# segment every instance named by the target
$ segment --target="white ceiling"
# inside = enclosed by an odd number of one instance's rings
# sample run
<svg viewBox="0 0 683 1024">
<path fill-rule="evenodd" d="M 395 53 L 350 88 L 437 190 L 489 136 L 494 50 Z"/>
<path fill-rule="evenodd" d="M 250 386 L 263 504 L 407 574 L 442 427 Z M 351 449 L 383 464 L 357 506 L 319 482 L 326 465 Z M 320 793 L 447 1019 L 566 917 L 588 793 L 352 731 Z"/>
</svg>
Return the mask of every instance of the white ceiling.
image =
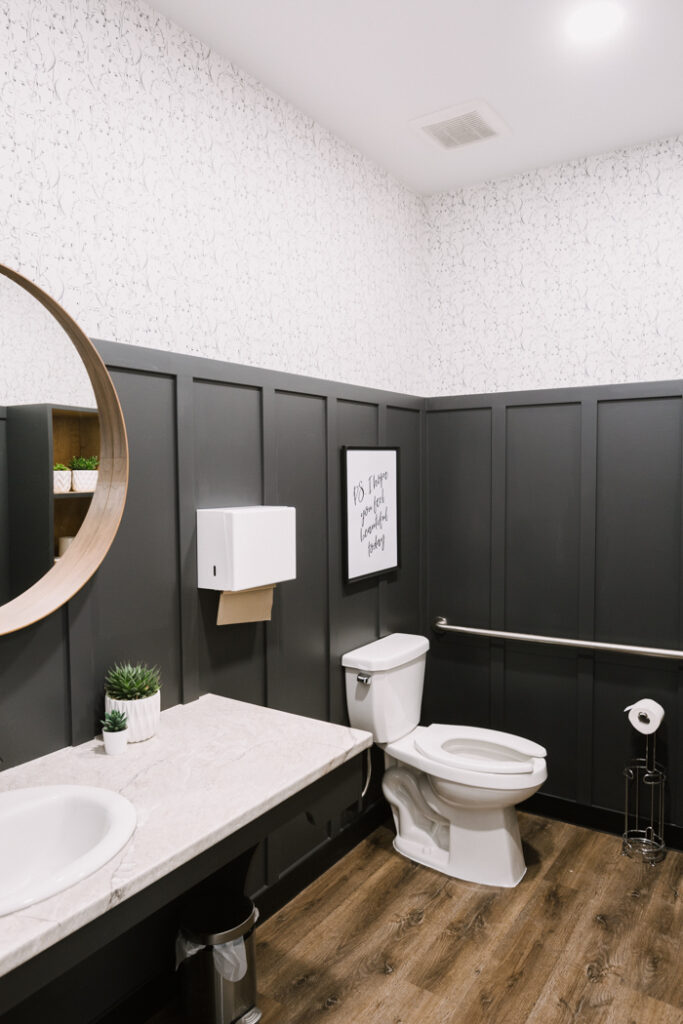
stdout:
<svg viewBox="0 0 683 1024">
<path fill-rule="evenodd" d="M 585 49 L 569 41 L 563 23 L 580 0 L 190 0 L 150 0 L 152 7 L 165 14 L 420 193 L 450 191 L 475 182 L 683 132 L 683 0 L 621 0 L 627 18 L 617 37 Z M 441 149 L 409 123 L 412 119 L 474 99 L 485 99 L 511 128 L 510 134 L 451 151 Z"/>
</svg>

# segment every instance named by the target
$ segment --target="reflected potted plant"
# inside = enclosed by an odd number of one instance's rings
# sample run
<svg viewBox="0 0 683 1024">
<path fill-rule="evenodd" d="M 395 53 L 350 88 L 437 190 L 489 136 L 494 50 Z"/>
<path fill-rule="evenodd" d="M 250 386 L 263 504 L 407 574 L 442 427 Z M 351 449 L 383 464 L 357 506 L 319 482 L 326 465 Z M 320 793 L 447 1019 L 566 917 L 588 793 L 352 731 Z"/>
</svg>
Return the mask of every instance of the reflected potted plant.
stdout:
<svg viewBox="0 0 683 1024">
<path fill-rule="evenodd" d="M 72 472 L 72 488 L 74 492 L 93 492 L 97 484 L 98 474 L 99 456 L 94 455 L 92 456 L 74 456 L 70 461 L 69 465 Z"/>
<path fill-rule="evenodd" d="M 110 755 L 117 755 L 123 753 L 126 747 L 128 736 L 128 728 L 126 714 L 120 711 L 114 710 L 105 714 L 104 718 L 101 722 L 102 728 L 102 736 L 106 753 Z"/>
<path fill-rule="evenodd" d="M 53 466 L 53 490 L 55 494 L 67 493 L 71 490 L 72 482 L 72 474 L 70 469 L 62 463 L 56 462 Z"/>
<path fill-rule="evenodd" d="M 116 711 L 126 714 L 128 725 L 128 741 L 135 742 L 145 740 L 154 735 L 158 726 L 160 715 L 160 671 L 158 667 L 150 667 L 145 664 L 116 663 L 108 672 L 105 678 L 105 713 Z"/>
</svg>

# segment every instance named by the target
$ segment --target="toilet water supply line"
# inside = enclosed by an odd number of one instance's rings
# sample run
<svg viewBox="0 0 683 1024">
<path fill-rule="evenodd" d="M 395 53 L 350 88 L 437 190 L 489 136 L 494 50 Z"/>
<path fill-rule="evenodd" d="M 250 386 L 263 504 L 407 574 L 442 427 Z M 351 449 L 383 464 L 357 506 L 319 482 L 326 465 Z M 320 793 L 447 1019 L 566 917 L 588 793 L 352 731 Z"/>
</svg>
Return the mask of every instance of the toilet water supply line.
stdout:
<svg viewBox="0 0 683 1024">
<path fill-rule="evenodd" d="M 372 765 L 371 748 L 366 748 L 366 778 L 361 793 L 361 799 L 363 799 L 368 791 L 372 775 Z"/>
<path fill-rule="evenodd" d="M 683 650 L 656 648 L 633 645 L 624 645 L 606 642 L 563 638 L 463 626 L 450 625 L 443 616 L 438 616 L 433 623 L 433 630 L 440 632 L 452 632 L 508 640 L 520 641 L 587 649 L 608 651 L 660 658 L 683 660 Z"/>
<path fill-rule="evenodd" d="M 372 773 L 371 748 L 366 748 L 366 778 L 361 793 L 361 799 L 364 798 L 368 790 L 370 784 Z M 357 676 L 357 681 L 365 686 L 370 687 L 372 682 L 372 675 L 365 673 L 359 673 Z"/>
</svg>

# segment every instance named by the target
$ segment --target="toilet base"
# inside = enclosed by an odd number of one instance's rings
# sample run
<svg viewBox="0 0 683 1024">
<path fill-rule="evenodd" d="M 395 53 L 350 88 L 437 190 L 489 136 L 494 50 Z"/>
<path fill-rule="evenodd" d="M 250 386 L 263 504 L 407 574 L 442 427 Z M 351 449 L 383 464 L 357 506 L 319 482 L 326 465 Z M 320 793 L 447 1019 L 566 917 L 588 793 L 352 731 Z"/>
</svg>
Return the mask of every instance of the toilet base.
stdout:
<svg viewBox="0 0 683 1024">
<path fill-rule="evenodd" d="M 477 838 L 466 828 L 464 829 L 466 846 L 458 847 L 463 838 L 463 829 L 454 825 L 451 831 L 451 849 L 447 851 L 436 846 L 412 841 L 397 834 L 392 845 L 398 853 L 424 866 L 432 868 L 457 879 L 484 885 L 513 888 L 520 883 L 526 872 L 520 841 L 519 848 L 506 830 L 501 834 L 498 828 Z M 515 824 L 518 828 L 515 814 Z"/>
<path fill-rule="evenodd" d="M 397 833 L 393 846 L 396 851 L 409 859 L 455 878 L 480 884 L 514 888 L 521 881 L 526 871 L 515 806 L 490 809 L 466 808 L 449 805 L 434 793 L 426 776 L 404 767 L 395 767 L 384 773 L 383 791 L 391 807 Z"/>
</svg>

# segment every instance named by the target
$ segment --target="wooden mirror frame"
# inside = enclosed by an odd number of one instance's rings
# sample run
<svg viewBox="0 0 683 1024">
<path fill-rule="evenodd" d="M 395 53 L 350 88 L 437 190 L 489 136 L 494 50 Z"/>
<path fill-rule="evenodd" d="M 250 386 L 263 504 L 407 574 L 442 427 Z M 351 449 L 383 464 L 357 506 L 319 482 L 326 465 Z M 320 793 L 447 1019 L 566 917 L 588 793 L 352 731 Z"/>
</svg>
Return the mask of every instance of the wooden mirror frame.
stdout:
<svg viewBox="0 0 683 1024">
<path fill-rule="evenodd" d="M 121 521 L 127 493 L 129 462 L 127 438 L 122 411 L 113 383 L 105 365 L 91 341 L 59 304 L 31 281 L 7 267 L 0 265 L 0 273 L 30 293 L 53 317 L 67 334 L 85 365 L 95 396 L 100 424 L 100 455 L 98 480 L 88 512 L 72 544 L 55 565 L 30 588 L 0 607 L 0 636 L 25 627 L 49 615 L 69 600 L 95 573 L 111 546 Z"/>
</svg>

